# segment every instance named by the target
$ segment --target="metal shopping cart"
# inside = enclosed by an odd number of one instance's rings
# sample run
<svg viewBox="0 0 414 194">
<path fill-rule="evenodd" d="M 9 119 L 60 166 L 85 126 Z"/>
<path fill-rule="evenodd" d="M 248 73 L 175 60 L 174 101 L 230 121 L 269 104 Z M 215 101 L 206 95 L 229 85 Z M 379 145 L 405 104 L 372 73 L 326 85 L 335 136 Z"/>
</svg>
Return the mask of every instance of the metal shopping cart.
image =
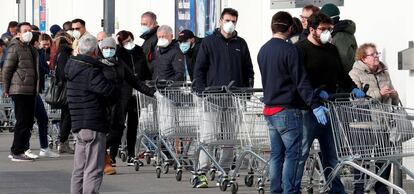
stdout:
<svg viewBox="0 0 414 194">
<path fill-rule="evenodd" d="M 156 169 L 158 179 L 161 173 L 161 167 L 167 174 L 169 166 L 174 165 L 176 172 L 176 180 L 181 182 L 183 166 L 184 168 L 191 169 L 193 161 L 193 156 L 194 149 L 192 149 L 192 143 L 196 137 L 199 123 L 198 118 L 198 112 L 191 91 L 191 87 L 185 82 L 172 82 L 163 88 L 156 88 L 162 94 L 162 98 L 157 98 L 157 110 L 159 134 L 159 146 L 158 152 L 160 156 L 162 151 L 168 157 L 156 157 L 158 158 Z"/>
<path fill-rule="evenodd" d="M 0 133 L 3 129 L 5 130 L 12 131 L 16 122 L 15 120 L 14 109 L 13 103 L 10 97 L 6 97 L 1 94 L 0 101 Z"/>
<path fill-rule="evenodd" d="M 340 162 L 326 179 L 326 184 L 321 188 L 320 193 L 329 190 L 329 185 L 335 177 L 345 165 L 349 166 L 367 175 L 374 181 L 379 181 L 392 188 L 399 193 L 406 193 L 403 189 L 382 178 L 359 163 L 360 160 L 370 161 L 384 160 L 396 165 L 406 173 L 409 177 L 414 177 L 413 173 L 401 164 L 398 160 L 405 157 L 414 155 L 414 141 L 410 138 L 414 137 L 414 132 L 412 124 L 414 116 L 414 110 L 407 108 L 382 104 L 374 100 L 355 100 L 351 101 L 343 101 L 327 102 L 326 105 L 330 110 L 329 115 L 331 122 L 335 146 Z M 383 165 L 376 173 L 381 174 L 388 165 Z"/>
<path fill-rule="evenodd" d="M 229 168 L 232 166 L 234 154 L 233 151 L 237 146 L 240 146 L 240 118 L 237 103 L 232 94 L 227 92 L 224 88 L 211 88 L 211 90 L 207 90 L 198 96 L 194 95 L 194 98 L 197 99 L 197 107 L 200 114 L 200 127 L 197 134 L 197 148 L 195 160 L 195 170 L 190 182 L 195 186 L 200 172 L 204 173 L 205 169 L 201 169 L 200 164 L 199 157 L 201 154 L 201 158 L 206 158 L 214 164 L 210 171 L 211 180 L 214 180 L 216 169 L 221 173 L 219 181 L 220 186 L 220 190 L 225 191 L 230 182 L 225 168 Z M 220 150 L 221 154 L 213 150 Z M 220 161 L 217 161 L 219 157 L 218 155 L 220 155 Z M 225 159 L 222 157 L 228 157 Z"/>
<path fill-rule="evenodd" d="M 267 123 L 262 113 L 264 106 L 260 99 L 263 96 L 262 89 L 247 89 L 239 88 L 235 89 L 230 89 L 231 94 L 237 103 L 238 109 L 238 115 L 241 123 L 239 132 L 241 149 L 238 155 L 234 169 L 230 175 L 231 193 L 237 193 L 238 189 L 238 185 L 235 178 L 238 177 L 243 163 L 248 163 L 247 173 L 244 179 L 245 185 L 249 187 L 253 186 L 255 177 L 257 177 L 256 186 L 259 193 L 264 193 L 264 184 L 268 175 L 268 160 L 270 153 L 270 144 Z"/>
</svg>

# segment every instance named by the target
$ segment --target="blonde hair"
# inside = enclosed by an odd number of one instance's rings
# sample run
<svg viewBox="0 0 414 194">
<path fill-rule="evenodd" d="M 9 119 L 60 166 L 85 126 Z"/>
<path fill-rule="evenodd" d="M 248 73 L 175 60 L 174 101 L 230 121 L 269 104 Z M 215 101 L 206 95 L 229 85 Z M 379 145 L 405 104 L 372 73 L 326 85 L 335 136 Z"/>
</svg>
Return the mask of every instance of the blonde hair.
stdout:
<svg viewBox="0 0 414 194">
<path fill-rule="evenodd" d="M 372 43 L 366 43 L 362 44 L 362 45 L 358 47 L 357 52 L 356 50 L 355 60 L 361 60 L 367 56 L 366 51 L 369 48 L 375 48 L 376 50 L 376 45 Z"/>
</svg>

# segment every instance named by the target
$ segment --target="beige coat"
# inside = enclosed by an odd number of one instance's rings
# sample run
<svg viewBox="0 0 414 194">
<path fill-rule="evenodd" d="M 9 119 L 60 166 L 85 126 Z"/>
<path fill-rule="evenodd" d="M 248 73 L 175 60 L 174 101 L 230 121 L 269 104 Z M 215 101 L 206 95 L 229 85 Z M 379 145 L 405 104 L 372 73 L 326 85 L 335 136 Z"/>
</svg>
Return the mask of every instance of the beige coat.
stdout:
<svg viewBox="0 0 414 194">
<path fill-rule="evenodd" d="M 392 95 L 384 97 L 380 93 L 381 88 L 388 86 L 389 88 L 394 89 L 388 71 L 387 67 L 381 62 L 379 67 L 376 72 L 371 72 L 367 65 L 359 60 L 354 63 L 352 70 L 348 73 L 352 79 L 359 88 L 363 88 L 364 84 L 369 84 L 369 88 L 367 92 L 367 95 L 382 102 L 382 103 L 389 104 L 397 105 L 399 101 L 398 95 Z"/>
</svg>

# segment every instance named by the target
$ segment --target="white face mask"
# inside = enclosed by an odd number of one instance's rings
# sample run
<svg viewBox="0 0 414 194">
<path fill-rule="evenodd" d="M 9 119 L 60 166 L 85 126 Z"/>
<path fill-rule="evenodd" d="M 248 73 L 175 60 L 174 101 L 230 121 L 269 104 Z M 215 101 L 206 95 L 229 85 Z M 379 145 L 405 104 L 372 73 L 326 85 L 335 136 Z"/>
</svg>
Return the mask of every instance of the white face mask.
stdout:
<svg viewBox="0 0 414 194">
<path fill-rule="evenodd" d="M 223 24 L 223 29 L 226 33 L 230 34 L 234 32 L 235 30 L 235 24 L 234 26 L 233 22 L 227 22 Z"/>
<path fill-rule="evenodd" d="M 157 46 L 162 47 L 167 47 L 170 43 L 167 39 L 163 38 L 159 38 L 161 39 L 158 39 Z"/>
<path fill-rule="evenodd" d="M 80 31 L 78 30 L 74 30 L 72 34 L 74 35 L 72 36 L 76 39 L 79 39 L 81 35 Z"/>
<path fill-rule="evenodd" d="M 322 44 L 326 44 L 326 43 L 330 42 L 331 38 L 331 32 L 328 30 L 326 30 L 322 32 L 320 36 L 320 39 Z"/>
<path fill-rule="evenodd" d="M 22 41 L 27 43 L 31 41 L 33 36 L 32 32 L 28 31 L 30 32 L 26 32 L 22 34 Z"/>
<path fill-rule="evenodd" d="M 123 47 L 128 50 L 132 50 L 135 46 L 134 42 L 133 41 L 129 41 L 131 42 L 126 43 Z"/>
</svg>

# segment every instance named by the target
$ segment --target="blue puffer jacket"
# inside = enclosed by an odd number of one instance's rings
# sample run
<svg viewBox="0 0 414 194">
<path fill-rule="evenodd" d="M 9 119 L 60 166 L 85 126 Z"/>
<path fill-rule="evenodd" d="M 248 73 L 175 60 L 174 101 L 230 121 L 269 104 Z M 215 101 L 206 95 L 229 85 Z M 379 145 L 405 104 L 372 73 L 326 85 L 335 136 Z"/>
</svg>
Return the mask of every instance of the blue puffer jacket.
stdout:
<svg viewBox="0 0 414 194">
<path fill-rule="evenodd" d="M 114 89 L 113 84 L 105 78 L 101 68 L 98 66 L 102 66 L 99 61 L 91 57 L 84 55 L 77 55 L 77 56 L 70 58 L 65 68 L 65 74 L 67 81 L 67 99 L 69 106 L 72 124 L 72 131 L 76 133 L 81 129 L 90 129 L 95 131 L 107 133 L 109 130 L 109 123 L 106 110 L 107 106 L 106 97 L 110 96 Z"/>
</svg>

